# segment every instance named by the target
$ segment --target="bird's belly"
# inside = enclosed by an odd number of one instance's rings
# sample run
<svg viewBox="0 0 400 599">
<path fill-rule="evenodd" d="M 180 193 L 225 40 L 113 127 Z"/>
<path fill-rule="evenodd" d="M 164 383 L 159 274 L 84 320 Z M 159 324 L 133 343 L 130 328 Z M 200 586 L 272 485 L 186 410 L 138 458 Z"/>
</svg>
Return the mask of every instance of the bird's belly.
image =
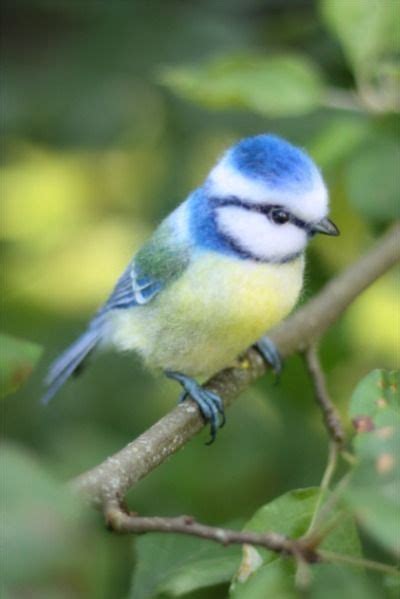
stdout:
<svg viewBox="0 0 400 599">
<path fill-rule="evenodd" d="M 210 253 L 202 256 L 192 263 L 186 272 L 148 305 L 132 308 L 128 313 L 117 316 L 120 320 L 118 327 L 121 347 L 138 350 L 151 366 L 180 371 L 191 376 L 209 375 L 232 363 L 236 357 L 287 315 L 295 304 L 301 290 L 303 275 L 303 258 L 284 264 L 255 263 Z"/>
</svg>

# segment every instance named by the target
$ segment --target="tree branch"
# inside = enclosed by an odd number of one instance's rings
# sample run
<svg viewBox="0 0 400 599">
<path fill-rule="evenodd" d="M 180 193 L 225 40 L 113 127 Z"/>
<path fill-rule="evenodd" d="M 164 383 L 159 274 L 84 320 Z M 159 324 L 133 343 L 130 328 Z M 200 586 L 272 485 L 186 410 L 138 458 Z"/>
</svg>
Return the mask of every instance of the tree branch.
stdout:
<svg viewBox="0 0 400 599">
<path fill-rule="evenodd" d="M 192 401 L 188 400 L 178 406 L 131 443 L 96 467 L 82 474 L 71 483 L 73 488 L 88 498 L 93 505 L 102 508 L 110 502 L 121 501 L 128 490 L 180 448 L 203 427 L 204 423 L 196 406 Z M 395 225 L 373 248 L 346 270 L 325 286 L 321 292 L 278 327 L 269 332 L 269 336 L 276 345 L 282 356 L 286 357 L 296 352 L 303 351 L 324 333 L 362 291 L 384 273 L 400 259 L 399 225 Z M 257 351 L 250 349 L 241 360 L 239 366 L 219 372 L 205 385 L 216 392 L 222 397 L 226 408 L 240 393 L 265 372 L 267 366 Z"/>
<path fill-rule="evenodd" d="M 320 534 L 321 531 L 316 530 L 317 524 L 320 520 L 320 510 L 323 499 L 329 487 L 336 468 L 339 449 L 343 447 L 345 436 L 343 426 L 338 413 L 329 395 L 323 370 L 318 355 L 316 343 L 312 343 L 306 350 L 303 355 L 307 369 L 313 384 L 316 401 L 322 412 L 325 427 L 330 438 L 328 459 L 324 474 L 320 486 L 319 495 L 312 518 L 307 531 L 303 538 L 311 539 L 311 546 L 317 546 L 324 536 Z"/>
<path fill-rule="evenodd" d="M 141 517 L 123 512 L 118 503 L 110 502 L 104 509 L 106 521 L 110 528 L 116 532 L 138 534 L 151 532 L 174 533 L 194 536 L 216 542 L 225 546 L 233 544 L 246 544 L 260 546 L 272 551 L 289 555 L 299 555 L 309 563 L 318 561 L 318 557 L 314 548 L 309 548 L 305 540 L 290 539 L 280 534 L 272 532 L 266 533 L 261 533 L 208 526 L 197 522 L 190 516 L 182 516 L 170 518 L 166 517 Z"/>
<path fill-rule="evenodd" d="M 325 379 L 318 356 L 316 347 L 313 343 L 304 353 L 304 357 L 307 369 L 312 380 L 315 394 L 315 398 L 317 403 L 321 409 L 325 425 L 329 435 L 337 447 L 342 447 L 344 440 L 344 432 L 343 427 L 336 409 L 328 394 Z"/>
<path fill-rule="evenodd" d="M 142 517 L 124 512 L 118 503 L 112 502 L 105 505 L 104 512 L 107 524 L 115 532 L 122 534 L 141 534 L 151 532 L 183 534 L 216 542 L 224 546 L 235 544 L 257 546 L 279 553 L 292 556 L 306 564 L 314 563 L 319 561 L 345 563 L 383 572 L 398 577 L 400 573 L 396 567 L 357 557 L 351 555 L 339 554 L 321 549 L 317 551 L 315 540 L 311 537 L 305 536 L 299 539 L 291 539 L 275 532 L 261 533 L 208 526 L 197 522 L 191 516 L 167 517 Z"/>
</svg>

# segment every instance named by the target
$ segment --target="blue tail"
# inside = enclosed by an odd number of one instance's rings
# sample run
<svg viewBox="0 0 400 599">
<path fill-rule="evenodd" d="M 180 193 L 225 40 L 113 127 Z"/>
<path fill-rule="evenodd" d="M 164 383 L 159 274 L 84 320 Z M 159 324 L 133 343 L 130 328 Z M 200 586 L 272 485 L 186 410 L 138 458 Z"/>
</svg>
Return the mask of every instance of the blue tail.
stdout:
<svg viewBox="0 0 400 599">
<path fill-rule="evenodd" d="M 45 383 L 48 388 L 41 400 L 43 404 L 47 404 L 58 391 L 68 378 L 72 375 L 87 356 L 95 347 L 98 343 L 101 337 L 102 332 L 100 327 L 98 328 L 93 327 L 89 329 L 82 335 L 56 359 L 50 367 L 49 371 L 45 380 Z"/>
</svg>

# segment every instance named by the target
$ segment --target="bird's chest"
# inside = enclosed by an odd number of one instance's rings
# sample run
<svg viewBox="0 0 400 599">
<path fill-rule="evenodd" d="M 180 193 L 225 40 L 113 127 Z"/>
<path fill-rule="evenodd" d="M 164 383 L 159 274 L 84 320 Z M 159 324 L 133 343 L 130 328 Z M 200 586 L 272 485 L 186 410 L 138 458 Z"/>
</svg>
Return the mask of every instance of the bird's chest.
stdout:
<svg viewBox="0 0 400 599">
<path fill-rule="evenodd" d="M 154 305 L 158 321 L 164 323 L 159 335 L 157 353 L 172 353 L 176 358 L 176 364 L 169 363 L 170 368 L 178 367 L 178 362 L 182 363 L 181 370 L 209 373 L 225 366 L 250 345 L 288 314 L 295 304 L 302 286 L 303 262 L 302 258 L 287 264 L 266 264 L 234 259 L 210 253 L 200 257 L 192 263 L 182 277 L 169 287 Z"/>
<path fill-rule="evenodd" d="M 235 327 L 264 331 L 281 318 L 291 309 L 297 298 L 301 288 L 303 266 L 301 260 L 291 263 L 282 265 L 258 263 L 211 254 L 198 259 L 169 291 L 173 294 L 177 312 L 185 319 L 208 329 L 222 328 L 225 334 L 230 330 L 235 334 Z"/>
</svg>

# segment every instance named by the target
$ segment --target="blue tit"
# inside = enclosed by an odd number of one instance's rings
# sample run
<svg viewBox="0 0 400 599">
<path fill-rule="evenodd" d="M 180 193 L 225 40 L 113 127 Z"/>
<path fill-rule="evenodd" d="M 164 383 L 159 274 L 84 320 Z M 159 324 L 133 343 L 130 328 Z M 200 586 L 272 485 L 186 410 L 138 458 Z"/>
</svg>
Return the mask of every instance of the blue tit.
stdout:
<svg viewBox="0 0 400 599">
<path fill-rule="evenodd" d="M 277 136 L 263 134 L 243 139 L 226 151 L 201 185 L 161 223 L 150 238 L 132 259 L 106 302 L 96 313 L 83 334 L 51 365 L 46 380 L 48 388 L 43 400 L 46 404 L 71 375 L 79 370 L 83 362 L 96 348 L 114 348 L 121 351 L 136 351 L 151 368 L 160 369 L 183 386 L 183 398 L 190 396 L 197 404 L 205 420 L 211 423 L 211 441 L 224 421 L 222 400 L 215 394 L 202 388 L 194 377 L 203 379 L 232 364 L 244 350 L 256 343 L 264 356 L 277 366 L 277 353 L 264 334 L 292 310 L 301 292 L 307 243 L 314 234 L 338 235 L 338 229 L 328 218 L 328 194 L 320 171 L 305 152 Z"/>
</svg>

